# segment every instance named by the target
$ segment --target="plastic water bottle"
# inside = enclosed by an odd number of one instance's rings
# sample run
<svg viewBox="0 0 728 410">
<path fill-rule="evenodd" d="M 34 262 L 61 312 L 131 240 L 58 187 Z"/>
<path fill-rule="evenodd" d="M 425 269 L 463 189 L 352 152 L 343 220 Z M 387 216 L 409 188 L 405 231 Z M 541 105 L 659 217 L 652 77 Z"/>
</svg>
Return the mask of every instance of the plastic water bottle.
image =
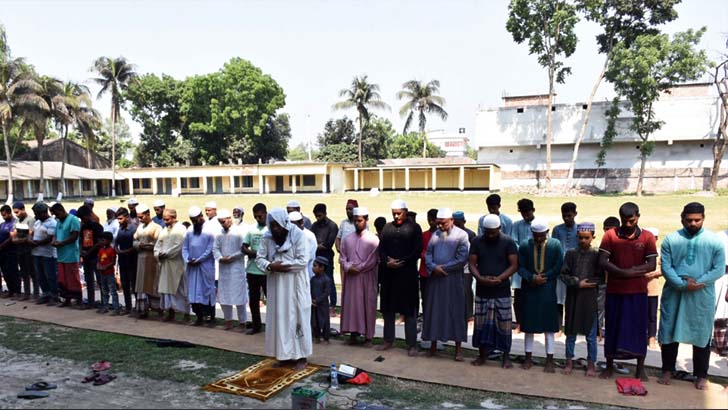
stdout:
<svg viewBox="0 0 728 410">
<path fill-rule="evenodd" d="M 330 384 L 330 388 L 333 389 L 338 389 L 339 385 L 338 380 L 338 373 L 336 363 L 332 363 L 330 373 L 331 380 Z"/>
</svg>

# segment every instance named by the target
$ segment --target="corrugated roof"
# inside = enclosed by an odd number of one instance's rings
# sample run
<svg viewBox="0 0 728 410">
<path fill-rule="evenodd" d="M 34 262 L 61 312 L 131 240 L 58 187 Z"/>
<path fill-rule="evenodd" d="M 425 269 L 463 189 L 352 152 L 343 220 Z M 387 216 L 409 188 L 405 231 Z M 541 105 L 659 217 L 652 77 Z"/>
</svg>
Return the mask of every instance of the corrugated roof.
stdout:
<svg viewBox="0 0 728 410">
<path fill-rule="evenodd" d="M 449 165 L 469 165 L 476 164 L 476 161 L 468 157 L 446 157 L 442 158 L 415 158 L 393 159 L 386 159 L 378 161 L 380 166 L 426 166 Z"/>
<path fill-rule="evenodd" d="M 106 180 L 112 180 L 112 170 L 106 170 L 90 169 L 76 166 L 70 164 L 66 164 L 64 174 L 66 179 Z M 40 178 L 40 161 L 12 161 L 13 176 L 14 180 L 36 180 Z M 44 178 L 49 179 L 60 179 L 61 167 L 62 163 L 55 161 L 44 161 Z M 6 161 L 0 161 L 0 179 L 8 180 L 8 170 Z M 117 171 L 116 180 L 125 178 Z"/>
</svg>

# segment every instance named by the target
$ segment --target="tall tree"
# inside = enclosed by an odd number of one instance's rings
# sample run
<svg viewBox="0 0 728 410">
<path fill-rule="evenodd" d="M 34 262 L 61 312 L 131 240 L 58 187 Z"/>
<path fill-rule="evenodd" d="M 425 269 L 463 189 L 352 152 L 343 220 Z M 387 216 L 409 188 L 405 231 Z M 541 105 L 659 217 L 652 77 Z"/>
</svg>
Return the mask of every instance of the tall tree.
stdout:
<svg viewBox="0 0 728 410">
<path fill-rule="evenodd" d="M 548 75 L 548 95 L 547 118 L 546 147 L 546 189 L 550 190 L 552 177 L 551 166 L 551 152 L 553 115 L 552 111 L 554 90 L 555 83 L 563 84 L 567 75 L 571 74 L 571 68 L 565 66 L 563 61 L 574 53 L 577 43 L 577 37 L 574 29 L 579 19 L 574 5 L 569 0 L 511 0 L 509 7 L 509 16 L 506 27 L 516 43 L 528 42 L 529 53 L 537 55 L 539 64 L 547 69 Z"/>
<path fill-rule="evenodd" d="M 571 161 L 568 172 L 566 188 L 570 188 L 573 184 L 573 178 L 581 142 L 585 136 L 596 93 L 604 78 L 607 67 L 612 56 L 611 51 L 616 44 L 622 43 L 629 47 L 637 36 L 645 34 L 658 34 L 659 30 L 655 27 L 668 22 L 677 18 L 677 12 L 673 7 L 682 0 L 577 0 L 577 8 L 587 20 L 598 23 L 602 30 L 595 38 L 599 47 L 599 53 L 605 55 L 604 62 L 589 97 L 578 136 L 575 142 Z"/>
<path fill-rule="evenodd" d="M 445 157 L 446 153 L 437 146 L 427 141 L 423 133 L 410 132 L 408 135 L 396 135 L 387 141 L 387 149 L 386 158 L 390 159 L 409 158 L 414 158 L 418 157 L 421 145 L 425 145 L 427 152 L 427 157 L 432 158 L 440 158 Z"/>
<path fill-rule="evenodd" d="M 427 137 L 425 132 L 425 128 L 427 120 L 427 114 L 433 114 L 439 117 L 444 121 L 448 119 L 448 114 L 444 108 L 445 100 L 442 96 L 438 95 L 440 86 L 440 82 L 434 79 L 427 83 L 416 80 L 412 80 L 407 82 L 402 85 L 402 90 L 397 93 L 397 98 L 405 101 L 404 105 L 400 108 L 400 116 L 406 117 L 403 134 L 406 135 L 411 126 L 416 112 L 418 116 L 419 131 L 422 136 L 422 157 L 427 158 Z"/>
<path fill-rule="evenodd" d="M 634 116 L 629 128 L 637 134 L 641 141 L 640 150 L 640 168 L 636 194 L 641 197 L 643 190 L 643 181 L 646 161 L 654 149 L 654 142 L 650 140 L 650 136 L 661 128 L 664 122 L 656 118 L 653 106 L 662 93 L 668 93 L 673 85 L 698 79 L 705 73 L 708 61 L 705 51 L 696 49 L 705 30 L 704 28 L 697 31 L 689 30 L 685 32 L 676 33 L 671 40 L 668 35 L 662 34 L 639 35 L 631 45 L 623 43 L 616 45 L 612 51 L 614 55 L 606 69 L 606 77 L 614 86 L 615 92 L 627 102 L 627 109 L 631 110 Z"/>
<path fill-rule="evenodd" d="M 12 202 L 14 194 L 14 185 L 12 169 L 12 158 L 9 141 L 10 133 L 14 118 L 13 107 L 13 90 L 16 83 L 21 77 L 23 70 L 23 63 L 22 59 L 16 59 L 12 58 L 5 31 L 4 26 L 0 25 L 0 124 L 2 127 L 3 138 L 6 160 L 6 164 L 8 168 L 8 202 Z"/>
<path fill-rule="evenodd" d="M 99 57 L 90 70 L 99 76 L 91 80 L 98 84 L 101 88 L 96 98 L 100 98 L 104 95 L 109 94 L 111 101 L 111 116 L 112 128 L 111 132 L 112 148 L 112 173 L 111 196 L 115 198 L 116 194 L 115 184 L 116 178 L 116 141 L 115 126 L 119 119 L 122 103 L 124 99 L 123 93 L 127 90 L 129 86 L 137 77 L 134 66 L 123 57 L 114 58 L 108 57 Z"/>
<path fill-rule="evenodd" d="M 54 121 L 61 137 L 61 143 L 62 161 L 60 178 L 62 195 L 66 195 L 65 167 L 67 160 L 67 156 L 66 143 L 68 136 L 70 126 L 76 126 L 81 116 L 85 114 L 81 112 L 83 108 L 91 108 L 91 100 L 89 88 L 84 85 L 69 81 L 63 84 L 63 89 L 56 100 L 56 104 L 60 107 L 54 111 L 53 121 Z"/>
<path fill-rule="evenodd" d="M 728 54 L 724 54 L 719 62 L 715 64 L 714 70 L 711 76 L 718 93 L 719 115 L 718 131 L 717 131 L 713 145 L 713 158 L 714 158 L 710 182 L 710 189 L 713 193 L 717 191 L 718 180 L 721 164 L 728 145 Z"/>
<path fill-rule="evenodd" d="M 353 77 L 349 88 L 340 90 L 338 95 L 345 99 L 333 105 L 333 108 L 337 110 L 356 108 L 359 115 L 358 159 L 360 164 L 362 164 L 362 140 L 365 128 L 368 124 L 370 119 L 370 108 L 389 110 L 389 106 L 381 100 L 381 96 L 379 93 L 379 86 L 373 83 L 369 83 L 367 75 Z"/>
</svg>

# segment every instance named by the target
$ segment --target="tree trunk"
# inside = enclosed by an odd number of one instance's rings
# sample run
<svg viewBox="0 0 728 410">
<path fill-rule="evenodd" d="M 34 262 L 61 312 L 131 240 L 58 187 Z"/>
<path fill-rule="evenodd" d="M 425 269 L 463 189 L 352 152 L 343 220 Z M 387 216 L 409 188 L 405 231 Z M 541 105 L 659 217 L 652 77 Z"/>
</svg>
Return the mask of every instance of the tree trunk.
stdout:
<svg viewBox="0 0 728 410">
<path fill-rule="evenodd" d="M 549 89 L 547 113 L 547 122 L 546 145 L 546 173 L 545 177 L 546 183 L 546 190 L 551 191 L 551 178 L 552 180 L 551 165 L 552 157 L 551 153 L 552 131 L 552 127 L 553 115 L 552 114 L 554 82 L 554 69 L 550 67 L 549 70 Z"/>
<path fill-rule="evenodd" d="M 574 145 L 572 158 L 568 172 L 566 188 L 568 189 L 572 187 L 573 183 L 573 178 L 579 150 L 581 142 L 583 141 L 590 116 L 595 95 L 604 77 L 608 62 L 608 58 L 605 62 L 596 82 L 594 85 L 587 104 L 579 134 Z"/>
<path fill-rule="evenodd" d="M 111 126 L 112 152 L 112 173 L 111 190 L 111 194 L 112 198 L 116 196 L 115 182 L 116 178 L 116 145 L 115 126 L 117 114 L 112 101 L 112 110 L 111 114 L 112 120 Z"/>
<path fill-rule="evenodd" d="M 62 198 L 66 196 L 65 168 L 67 160 L 66 155 L 66 140 L 68 131 L 68 127 L 64 125 L 63 130 L 61 147 L 62 149 L 62 156 L 61 154 L 62 162 L 60 177 L 61 183 Z"/>
<path fill-rule="evenodd" d="M 36 133 L 36 137 L 38 152 L 38 156 L 40 168 L 40 181 L 38 201 L 42 201 L 44 199 L 45 195 L 44 163 L 43 160 L 43 144 L 44 138 L 43 131 L 37 130 Z"/>
<path fill-rule="evenodd" d="M 713 152 L 714 160 L 713 167 L 711 172 L 710 187 L 710 191 L 715 192 L 717 191 L 718 180 L 720 171 L 720 168 L 727 146 L 725 137 L 716 140 L 713 145 Z"/>
<path fill-rule="evenodd" d="M 87 168 L 91 169 L 93 168 L 92 165 L 91 150 L 90 141 L 87 141 L 86 154 L 86 156 Z"/>
<path fill-rule="evenodd" d="M 358 160 L 360 168 L 363 164 L 362 159 L 362 149 L 363 127 L 363 116 L 361 112 L 359 114 L 359 120 L 360 130 L 358 142 Z"/>
<path fill-rule="evenodd" d="M 8 139 L 9 135 L 8 125 L 6 121 L 2 121 L 2 126 L 3 137 L 4 143 L 4 147 L 6 155 L 6 161 L 8 169 L 8 177 L 7 198 L 7 202 L 12 202 L 14 199 L 14 186 L 12 170 L 12 158 L 10 154 L 9 143 Z"/>
<path fill-rule="evenodd" d="M 718 92 L 720 108 L 720 120 L 717 134 L 713 146 L 713 155 L 714 159 L 710 182 L 710 191 L 717 192 L 718 180 L 720 171 L 720 167 L 727 147 L 728 117 L 728 60 L 717 66 L 715 70 L 714 83 Z M 719 78 L 719 74 L 722 68 L 724 73 L 723 78 Z"/>
<path fill-rule="evenodd" d="M 425 133 L 424 126 L 421 126 L 420 129 L 420 135 L 422 136 L 423 140 L 423 152 L 422 156 L 423 158 L 427 158 L 427 137 Z"/>
<path fill-rule="evenodd" d="M 646 164 L 646 161 L 647 157 L 643 154 L 641 154 L 640 157 L 641 161 L 638 179 L 637 189 L 636 192 L 636 196 L 640 197 L 642 196 L 643 188 L 643 181 Z"/>
</svg>

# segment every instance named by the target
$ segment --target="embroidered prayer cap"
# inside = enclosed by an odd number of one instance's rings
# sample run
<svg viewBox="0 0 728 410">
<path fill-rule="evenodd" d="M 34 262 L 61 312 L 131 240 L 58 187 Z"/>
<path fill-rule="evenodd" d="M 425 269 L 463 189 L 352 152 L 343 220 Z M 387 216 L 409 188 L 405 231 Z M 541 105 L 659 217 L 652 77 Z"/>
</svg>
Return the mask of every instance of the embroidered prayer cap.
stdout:
<svg viewBox="0 0 728 410">
<path fill-rule="evenodd" d="M 301 207 L 300 203 L 296 200 L 289 200 L 286 206 L 288 208 L 299 208 Z"/>
<path fill-rule="evenodd" d="M 128 205 L 138 205 L 139 203 L 137 199 L 135 198 L 130 198 L 127 202 Z"/>
<path fill-rule="evenodd" d="M 217 219 L 222 219 L 231 218 L 231 212 L 227 209 L 222 209 L 217 212 Z"/>
<path fill-rule="evenodd" d="M 534 233 L 543 233 L 548 231 L 549 229 L 548 222 L 544 219 L 540 218 L 536 218 L 532 221 L 531 226 L 531 231 Z"/>
<path fill-rule="evenodd" d="M 442 219 L 453 218 L 453 213 L 451 209 L 449 208 L 441 208 L 439 209 L 438 210 L 437 217 L 438 219 Z"/>
<path fill-rule="evenodd" d="M 398 200 L 394 200 L 391 204 L 391 209 L 407 209 L 407 206 L 405 201 L 400 199 L 396 199 Z"/>
<path fill-rule="evenodd" d="M 215 201 L 209 201 L 205 203 L 205 209 L 217 209 L 217 205 Z"/>
<path fill-rule="evenodd" d="M 164 207 L 166 206 L 164 201 L 158 199 L 153 202 L 153 207 Z"/>
<path fill-rule="evenodd" d="M 700 203 L 696 202 L 692 202 L 687 204 L 686 204 L 683 209 L 683 214 L 704 214 L 705 210 L 704 206 Z"/>
<path fill-rule="evenodd" d="M 346 204 L 347 208 L 349 205 L 353 205 L 354 208 L 358 207 L 359 205 L 357 200 L 355 199 L 348 199 Z"/>
<path fill-rule="evenodd" d="M 289 221 L 294 222 L 295 222 L 299 221 L 303 219 L 303 217 L 301 213 L 297 211 L 294 211 L 290 213 L 289 212 L 288 217 Z"/>
<path fill-rule="evenodd" d="M 94 204 L 94 200 L 91 198 L 87 198 L 85 199 L 84 200 L 84 205 L 92 205 Z"/>
<path fill-rule="evenodd" d="M 194 207 L 189 208 L 188 214 L 190 218 L 199 216 L 202 214 L 202 210 L 197 206 L 192 206 Z"/>
<path fill-rule="evenodd" d="M 596 228 L 594 223 L 588 222 L 582 222 L 577 224 L 577 232 L 588 232 L 595 233 Z"/>
<path fill-rule="evenodd" d="M 329 261 L 326 257 L 322 256 L 317 256 L 314 261 L 319 264 L 323 266 L 329 266 Z"/>
<path fill-rule="evenodd" d="M 658 228 L 652 227 L 648 227 L 644 229 L 653 234 L 656 238 L 658 237 L 660 232 Z"/>
<path fill-rule="evenodd" d="M 484 229 L 499 229 L 501 226 L 501 221 L 499 216 L 494 214 L 487 214 L 483 220 L 482 225 Z"/>
<path fill-rule="evenodd" d="M 465 220 L 465 215 L 463 211 L 456 211 L 452 213 L 452 215 L 453 219 L 458 220 Z"/>
<path fill-rule="evenodd" d="M 357 207 L 353 209 L 353 215 L 356 216 L 368 216 L 369 214 L 368 209 L 365 207 Z"/>
<path fill-rule="evenodd" d="M 138 215 L 139 214 L 149 212 L 149 208 L 147 205 L 143 204 L 139 204 L 135 209 Z"/>
</svg>

